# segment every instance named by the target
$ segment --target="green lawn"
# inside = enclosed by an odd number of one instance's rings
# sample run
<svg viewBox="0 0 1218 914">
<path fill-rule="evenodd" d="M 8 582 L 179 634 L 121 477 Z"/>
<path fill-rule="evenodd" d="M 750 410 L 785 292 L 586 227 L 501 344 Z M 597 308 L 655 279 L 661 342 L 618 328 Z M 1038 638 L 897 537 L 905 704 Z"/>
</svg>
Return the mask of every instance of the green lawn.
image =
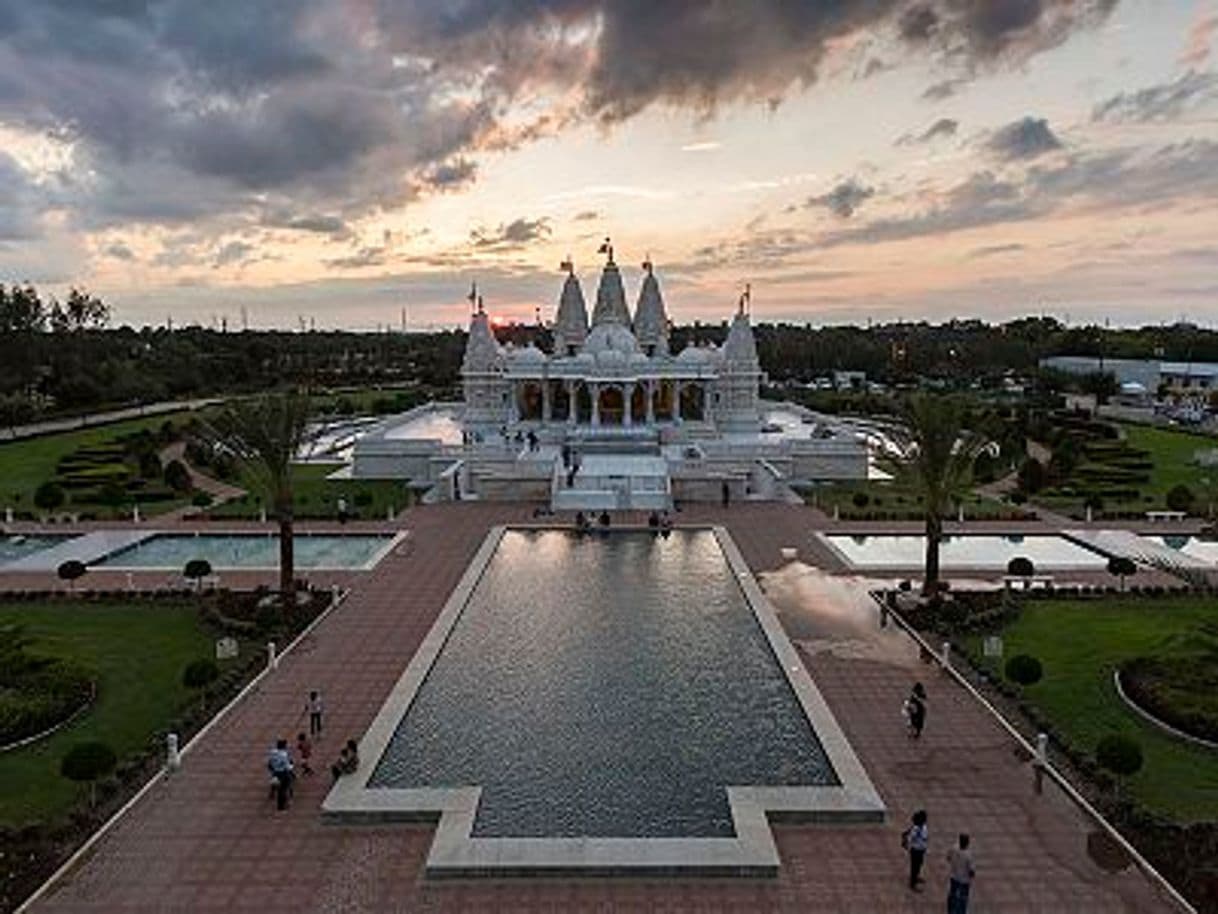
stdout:
<svg viewBox="0 0 1218 914">
<path fill-rule="evenodd" d="M 1218 440 L 1177 431 L 1137 425 L 1124 425 L 1123 429 L 1131 446 L 1147 449 L 1151 453 L 1154 466 L 1151 475 L 1151 494 L 1162 500 L 1169 490 L 1180 483 L 1191 488 L 1196 496 L 1201 494 L 1196 482 L 1201 471 L 1194 461 L 1196 451 L 1218 448 Z"/>
<path fill-rule="evenodd" d="M 41 654 L 74 658 L 93 671 L 99 683 L 98 697 L 91 709 L 66 728 L 34 745 L 0 755 L 0 824 L 13 825 L 51 819 L 67 811 L 83 789 L 58 774 L 61 758 L 76 742 L 99 739 L 111 744 L 120 760 L 144 746 L 153 732 L 166 726 L 193 697 L 181 683 L 182 670 L 192 660 L 214 655 L 214 638 L 201 625 L 194 605 L 86 604 L 75 600 L 40 604 L 0 603 L 0 624 L 21 623 L 34 640 L 31 650 Z"/>
<path fill-rule="evenodd" d="M 1101 601 L 1038 601 L 1027 604 L 1017 621 L 1003 632 L 1005 657 L 1028 652 L 1044 664 L 1044 680 L 1026 689 L 1025 694 L 1078 746 L 1091 752 L 1102 737 L 1116 731 L 1133 737 L 1141 744 L 1145 760 L 1143 769 L 1128 784 L 1133 794 L 1148 806 L 1182 821 L 1218 819 L 1218 752 L 1191 745 L 1162 733 L 1125 707 L 1113 688 L 1112 675 L 1117 663 L 1139 655 L 1178 656 L 1194 651 L 1204 624 L 1218 625 L 1218 599 L 1161 598 L 1156 600 L 1108 598 Z"/>
<path fill-rule="evenodd" d="M 20 511 L 37 511 L 33 504 L 33 494 L 38 485 L 53 478 L 60 460 L 80 447 L 110 443 L 119 436 L 147 429 L 158 430 L 165 421 L 182 422 L 191 414 L 184 411 L 54 434 L 0 445 L 0 508 L 11 506 Z M 148 504 L 143 511 L 163 512 L 180 506 L 184 501 Z M 89 502 L 87 510 L 103 513 L 105 509 Z M 63 510 L 70 511 L 74 508 L 70 503 Z"/>
<path fill-rule="evenodd" d="M 355 512 L 363 519 L 384 520 L 391 505 L 397 511 L 412 503 L 413 495 L 402 481 L 358 479 L 330 480 L 325 478 L 337 469 L 335 465 L 297 464 L 292 468 L 295 491 L 296 513 L 298 518 L 337 517 L 337 498 L 345 497 L 349 511 Z M 250 494 L 208 509 L 211 517 L 251 519 L 258 518 L 261 504 L 254 479 L 241 479 L 237 484 L 248 490 Z"/>
</svg>

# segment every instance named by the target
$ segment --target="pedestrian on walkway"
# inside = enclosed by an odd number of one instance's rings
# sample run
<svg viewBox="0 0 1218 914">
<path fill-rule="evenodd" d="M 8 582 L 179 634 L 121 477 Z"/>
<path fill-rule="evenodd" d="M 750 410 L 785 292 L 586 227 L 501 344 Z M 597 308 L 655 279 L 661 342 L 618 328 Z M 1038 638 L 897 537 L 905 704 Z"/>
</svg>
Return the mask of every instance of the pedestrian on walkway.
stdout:
<svg viewBox="0 0 1218 914">
<path fill-rule="evenodd" d="M 929 836 L 927 824 L 928 818 L 927 813 L 923 810 L 918 810 L 911 816 L 911 825 L 902 835 L 902 847 L 907 850 L 909 858 L 909 886 L 911 890 L 920 891 L 922 881 L 921 872 L 924 862 L 929 840 Z"/>
<path fill-rule="evenodd" d="M 967 914 L 971 884 L 975 876 L 974 862 L 970 849 L 970 836 L 966 833 L 961 833 L 958 838 L 958 846 L 950 850 L 947 855 L 950 873 L 947 903 L 947 914 Z"/>
<path fill-rule="evenodd" d="M 322 732 L 324 704 L 319 690 L 310 690 L 302 716 L 307 712 L 309 719 L 309 735 L 314 738 L 319 738 Z"/>
<path fill-rule="evenodd" d="M 279 739 L 269 755 L 267 765 L 274 783 L 276 803 L 278 811 L 286 809 L 294 775 L 293 766 L 286 739 Z"/>
<path fill-rule="evenodd" d="M 303 775 L 310 775 L 314 772 L 311 767 L 310 761 L 312 753 L 312 742 L 304 732 L 299 732 L 296 743 L 296 751 L 301 763 L 301 770 Z"/>
<path fill-rule="evenodd" d="M 721 497 L 722 507 L 725 508 L 729 507 L 731 494 L 729 483 L 726 480 L 721 483 Z"/>
<path fill-rule="evenodd" d="M 915 682 L 910 695 L 902 708 L 908 723 L 908 734 L 911 739 L 919 739 L 925 726 L 927 694 L 921 682 Z"/>
</svg>

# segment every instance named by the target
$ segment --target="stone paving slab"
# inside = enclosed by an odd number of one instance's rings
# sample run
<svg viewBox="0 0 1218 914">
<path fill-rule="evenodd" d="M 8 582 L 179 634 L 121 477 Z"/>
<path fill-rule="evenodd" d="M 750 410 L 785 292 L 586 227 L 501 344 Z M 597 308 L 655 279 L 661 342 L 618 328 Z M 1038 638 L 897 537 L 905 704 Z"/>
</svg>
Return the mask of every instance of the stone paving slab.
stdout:
<svg viewBox="0 0 1218 914">
<path fill-rule="evenodd" d="M 320 770 L 335 756 L 344 739 L 362 734 L 426 633 L 491 525 L 529 520 L 532 506 L 465 504 L 412 509 L 405 517 L 416 545 L 356 579 L 352 596 L 308 637 L 308 642 L 203 739 L 179 773 L 155 787 L 57 888 L 32 907 L 37 912 L 259 911 L 662 911 L 941 911 L 946 887 L 944 854 L 956 830 L 972 832 L 980 870 L 972 909 L 985 912 L 1121 912 L 1170 910 L 1144 878 L 1132 868 L 1112 875 L 1094 866 L 1085 851 L 1090 825 L 1057 790 L 1034 796 L 1029 772 L 1004 732 L 949 681 L 865 637 L 819 639 L 817 607 L 860 613 L 859 590 L 838 590 L 835 577 L 818 581 L 804 596 L 785 576 L 808 571 L 794 567 L 762 579 L 805 663 L 893 815 L 885 827 L 777 825 L 773 830 L 783 864 L 776 878 L 757 880 L 424 880 L 422 868 L 435 830 L 431 826 L 324 826 L 319 811 L 330 780 L 323 774 L 300 778 L 293 805 L 279 814 L 267 797 L 264 755 L 273 738 L 295 734 L 308 689 L 323 689 L 327 727 L 314 756 Z M 755 572 L 781 566 L 780 549 L 807 537 L 809 512 L 797 507 L 740 505 L 724 511 L 705 508 L 682 515 L 692 521 L 725 523 Z M 917 806 L 929 809 L 932 835 L 925 893 L 909 892 L 898 838 L 904 819 Z M 907 740 L 898 712 L 913 676 L 925 679 L 931 695 L 928 730 L 918 744 Z"/>
</svg>

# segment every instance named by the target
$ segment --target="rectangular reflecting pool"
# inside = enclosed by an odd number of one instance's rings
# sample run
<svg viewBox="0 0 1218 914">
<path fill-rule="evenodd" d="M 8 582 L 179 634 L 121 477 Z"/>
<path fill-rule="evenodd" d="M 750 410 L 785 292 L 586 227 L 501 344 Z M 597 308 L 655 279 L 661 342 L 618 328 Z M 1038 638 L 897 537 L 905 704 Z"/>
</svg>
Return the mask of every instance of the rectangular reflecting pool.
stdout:
<svg viewBox="0 0 1218 914">
<path fill-rule="evenodd" d="M 90 561 L 90 565 L 107 568 L 180 570 L 192 559 L 205 559 L 216 569 L 257 569 L 278 567 L 279 558 L 278 535 L 268 534 L 157 533 Z M 394 541 L 394 534 L 321 534 L 297 533 L 294 537 L 295 565 L 302 569 L 358 569 L 372 567 L 383 555 Z"/>
<path fill-rule="evenodd" d="M 976 570 L 1005 572 L 1009 562 L 1016 557 L 1028 557 L 1038 571 L 1096 569 L 1105 569 L 1109 557 L 1064 537 L 1056 535 L 1007 535 L 967 534 L 942 537 L 940 554 L 941 567 L 947 570 Z M 833 534 L 822 537 L 850 566 L 861 569 L 913 569 L 922 567 L 925 560 L 925 537 L 920 535 L 851 535 Z"/>
<path fill-rule="evenodd" d="M 1203 562 L 1218 565 L 1218 540 L 1186 535 L 1166 535 L 1159 537 L 1146 537 L 1152 541 Z"/>
<path fill-rule="evenodd" d="M 54 535 L 32 534 L 30 535 L 0 535 L 0 565 L 21 560 L 38 552 L 54 547 L 71 537 L 66 535 Z"/>
<path fill-rule="evenodd" d="M 771 807 L 793 815 L 883 818 L 883 805 L 724 530 L 678 530 L 670 538 L 625 531 L 581 537 L 565 530 L 499 530 L 487 543 L 360 745 L 369 770 L 361 777 L 341 780 L 325 803 L 326 815 L 342 819 L 440 818 L 441 822 L 428 869 L 481 872 L 506 859 L 526 868 L 645 868 L 667 861 L 677 870 L 705 865 L 746 865 L 772 846 L 765 813 Z"/>
</svg>

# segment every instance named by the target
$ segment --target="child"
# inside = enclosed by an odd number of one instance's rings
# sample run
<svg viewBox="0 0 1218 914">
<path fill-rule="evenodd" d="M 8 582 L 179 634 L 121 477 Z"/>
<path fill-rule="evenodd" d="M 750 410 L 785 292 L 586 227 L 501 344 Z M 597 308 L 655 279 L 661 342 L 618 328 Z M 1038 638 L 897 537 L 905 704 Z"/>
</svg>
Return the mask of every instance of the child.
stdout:
<svg viewBox="0 0 1218 914">
<path fill-rule="evenodd" d="M 319 690 L 312 690 L 309 694 L 303 713 L 307 713 L 309 717 L 309 735 L 314 738 L 320 737 L 322 730 L 322 717 L 324 707 Z"/>
<path fill-rule="evenodd" d="M 339 759 L 331 768 L 332 779 L 335 784 L 341 777 L 355 772 L 359 767 L 358 746 L 354 739 L 348 741 L 341 751 Z"/>
<path fill-rule="evenodd" d="M 302 772 L 305 775 L 311 775 L 313 771 L 310 764 L 310 760 L 312 752 L 312 742 L 304 732 L 299 732 L 296 743 L 296 750 L 300 759 Z"/>
</svg>

